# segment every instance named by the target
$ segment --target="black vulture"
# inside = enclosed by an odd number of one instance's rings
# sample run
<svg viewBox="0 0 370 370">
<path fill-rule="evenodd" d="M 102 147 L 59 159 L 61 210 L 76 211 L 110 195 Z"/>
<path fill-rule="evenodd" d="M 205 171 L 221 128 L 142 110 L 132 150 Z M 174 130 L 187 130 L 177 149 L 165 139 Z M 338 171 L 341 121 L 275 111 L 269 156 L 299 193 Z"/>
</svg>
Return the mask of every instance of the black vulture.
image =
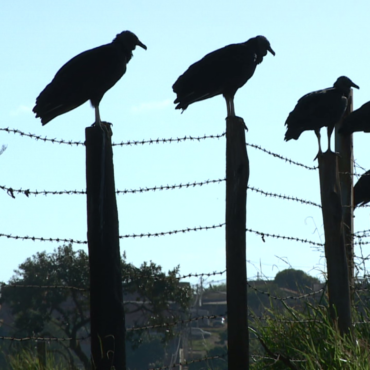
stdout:
<svg viewBox="0 0 370 370">
<path fill-rule="evenodd" d="M 355 207 L 364 205 L 369 202 L 370 202 L 370 170 L 363 174 L 357 182 L 354 187 L 354 209 Z"/>
<path fill-rule="evenodd" d="M 355 132 L 361 131 L 366 132 L 370 132 L 370 102 L 367 102 L 358 109 L 350 113 L 343 122 L 342 126 L 338 130 L 339 133 L 345 135 L 349 135 Z"/>
<path fill-rule="evenodd" d="M 84 52 L 76 56 L 69 61 L 58 71 L 50 84 L 49 83 L 36 99 L 36 104 L 32 111 L 40 118 L 43 126 L 53 119 L 58 116 L 74 109 L 89 100 L 95 109 L 95 123 L 101 126 L 101 122 L 99 110 L 99 104 L 105 93 L 123 76 L 126 71 L 126 66 L 132 57 L 132 52 L 137 45 L 147 50 L 147 47 L 140 41 L 136 35 L 129 31 L 124 31 L 116 36 L 116 38 L 110 43 Z"/>
<path fill-rule="evenodd" d="M 305 95 L 299 99 L 297 104 L 294 109 L 289 115 L 285 123 L 287 130 L 285 136 L 285 141 L 292 139 L 298 139 L 302 132 L 309 130 L 314 130 L 318 140 L 319 150 L 318 155 L 322 153 L 321 146 L 321 140 L 320 129 L 326 126 L 328 138 L 328 151 L 331 151 L 330 144 L 330 138 L 335 125 L 339 122 L 345 112 L 351 87 L 360 88 L 347 77 L 342 76 L 337 79 L 332 88 L 328 88 L 316 91 Z"/>
<path fill-rule="evenodd" d="M 178 95 L 174 103 L 177 104 L 176 109 L 181 109 L 184 111 L 190 104 L 222 94 L 226 100 L 228 117 L 235 117 L 234 103 L 233 99 L 236 91 L 246 83 L 253 75 L 257 65 L 261 63 L 268 51 L 274 55 L 275 53 L 272 49 L 268 40 L 263 36 L 257 36 L 243 43 L 229 45 L 208 54 L 200 60 L 189 67 L 177 80 L 173 86 L 173 91 Z"/>
</svg>

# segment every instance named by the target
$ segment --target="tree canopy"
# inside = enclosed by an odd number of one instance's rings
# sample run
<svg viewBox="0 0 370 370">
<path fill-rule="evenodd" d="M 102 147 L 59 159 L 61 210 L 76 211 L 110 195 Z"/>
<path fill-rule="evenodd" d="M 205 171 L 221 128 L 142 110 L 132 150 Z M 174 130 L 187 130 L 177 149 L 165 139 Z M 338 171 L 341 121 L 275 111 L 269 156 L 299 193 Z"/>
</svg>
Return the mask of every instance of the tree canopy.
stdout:
<svg viewBox="0 0 370 370">
<path fill-rule="evenodd" d="M 74 251 L 71 244 L 56 248 L 53 253 L 39 252 L 20 264 L 14 275 L 4 287 L 2 292 L 1 303 L 10 307 L 14 320 L 14 326 L 13 335 L 22 336 L 57 337 L 71 338 L 69 341 L 61 341 L 57 343 L 67 355 L 69 363 L 73 368 L 76 358 L 83 364 L 86 370 L 90 368 L 89 347 L 84 339 L 89 337 L 89 266 L 88 255 L 82 250 Z M 127 263 L 123 255 L 121 260 L 124 296 L 129 302 L 125 302 L 125 314 L 136 313 L 135 326 L 160 325 L 166 321 L 173 320 L 188 308 L 191 296 L 190 288 L 182 285 L 176 277 L 180 267 L 175 268 L 167 273 L 163 272 L 161 267 L 152 262 L 142 264 L 139 268 Z M 147 343 L 147 331 L 143 330 L 130 331 L 127 337 L 132 344 L 133 349 L 138 348 L 142 342 Z M 161 333 L 160 337 L 164 341 L 173 336 L 172 327 L 159 327 L 155 330 Z M 15 287 L 15 285 L 32 285 L 37 287 Z"/>
</svg>

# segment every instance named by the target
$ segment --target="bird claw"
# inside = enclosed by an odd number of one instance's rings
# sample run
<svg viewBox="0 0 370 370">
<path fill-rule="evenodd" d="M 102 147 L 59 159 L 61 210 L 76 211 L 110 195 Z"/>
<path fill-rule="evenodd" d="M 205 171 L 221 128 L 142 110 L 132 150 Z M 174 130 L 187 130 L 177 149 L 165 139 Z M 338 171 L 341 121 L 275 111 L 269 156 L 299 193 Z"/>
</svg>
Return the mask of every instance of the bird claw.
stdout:
<svg viewBox="0 0 370 370">
<path fill-rule="evenodd" d="M 320 149 L 319 151 L 313 160 L 314 161 L 320 157 L 318 156 L 322 156 L 323 154 L 323 153 Z"/>
<path fill-rule="evenodd" d="M 113 124 L 109 122 L 103 121 L 99 122 L 95 122 L 90 126 L 95 127 L 99 127 L 104 131 L 111 137 L 113 134 L 111 126 L 113 126 Z"/>
</svg>

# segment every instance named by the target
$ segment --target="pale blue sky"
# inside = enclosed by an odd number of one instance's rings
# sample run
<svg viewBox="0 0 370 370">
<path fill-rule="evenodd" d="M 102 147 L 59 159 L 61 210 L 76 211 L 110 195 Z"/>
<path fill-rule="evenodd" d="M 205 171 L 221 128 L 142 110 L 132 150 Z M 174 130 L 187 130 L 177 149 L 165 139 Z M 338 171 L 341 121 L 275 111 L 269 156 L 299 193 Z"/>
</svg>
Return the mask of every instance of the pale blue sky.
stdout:
<svg viewBox="0 0 370 370">
<path fill-rule="evenodd" d="M 267 55 L 251 80 L 237 92 L 235 101 L 236 113 L 243 117 L 249 129 L 247 141 L 311 166 L 318 149 L 314 133 L 304 133 L 298 141 L 284 142 L 284 121 L 300 97 L 308 92 L 331 86 L 339 76 L 346 75 L 361 87 L 353 93 L 355 109 L 370 99 L 369 61 L 370 6 L 367 1 L 272 1 L 137 1 L 75 1 L 55 2 L 35 0 L 3 2 L 0 7 L 0 39 L 2 50 L 0 62 L 0 125 L 51 138 L 84 141 L 84 128 L 94 122 L 94 112 L 88 103 L 65 115 L 58 117 L 43 127 L 31 112 L 36 97 L 63 64 L 80 52 L 109 42 L 122 30 L 132 30 L 149 49 L 136 49 L 125 76 L 105 95 L 100 106 L 102 120 L 113 122 L 114 142 L 134 140 L 220 134 L 225 131 L 226 104 L 221 96 L 192 105 L 182 114 L 174 109 L 172 85 L 188 66 L 212 51 L 231 43 L 241 42 L 260 34 L 268 38 L 277 56 Z M 121 190 L 217 179 L 225 177 L 225 139 L 114 148 L 116 187 Z M 189 189 L 118 195 L 120 234 L 151 233 L 224 223 L 225 185 L 222 183 Z M 0 143 L 9 146 L 0 159 L 0 185 L 33 190 L 81 190 L 85 188 L 85 148 L 39 142 L 0 131 Z M 83 195 L 31 196 L 17 195 L 15 200 L 0 191 L 0 233 L 86 240 L 86 201 Z M 225 268 L 224 228 L 158 238 L 121 240 L 121 249 L 135 265 L 151 260 L 169 270 L 180 263 L 182 274 L 221 271 Z M 320 208 L 262 196 L 248 191 L 247 228 L 324 243 Z M 318 172 L 291 165 L 248 147 L 251 169 L 249 185 L 268 191 L 320 202 Z M 279 257 L 287 259 L 292 266 L 317 275 L 326 268 L 323 254 L 308 244 L 265 238 L 265 243 L 257 236 L 247 233 L 248 276 L 252 278 L 260 268 L 269 278 L 288 266 Z M 0 239 L 1 257 L 0 281 L 7 281 L 20 263 L 38 251 L 52 251 L 58 244 Z M 369 135 L 354 134 L 355 157 L 359 164 L 369 170 L 368 149 Z M 367 208 L 356 211 L 355 230 L 370 229 L 369 212 Z M 327 146 L 323 129 L 323 149 Z"/>
</svg>

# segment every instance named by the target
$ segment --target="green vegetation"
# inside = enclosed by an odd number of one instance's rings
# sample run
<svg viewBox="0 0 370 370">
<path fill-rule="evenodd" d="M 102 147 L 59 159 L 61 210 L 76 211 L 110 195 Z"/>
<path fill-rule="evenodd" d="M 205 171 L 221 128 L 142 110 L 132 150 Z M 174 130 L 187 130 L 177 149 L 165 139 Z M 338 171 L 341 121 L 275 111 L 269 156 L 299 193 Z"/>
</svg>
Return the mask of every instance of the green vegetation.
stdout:
<svg viewBox="0 0 370 370">
<path fill-rule="evenodd" d="M 318 279 L 312 277 L 299 270 L 288 269 L 278 273 L 273 281 L 258 280 L 250 283 L 254 288 L 248 288 L 251 370 L 279 369 L 320 370 L 370 370 L 370 324 L 367 323 L 370 312 L 368 305 L 370 294 L 366 289 L 357 292 L 355 306 L 353 310 L 353 335 L 342 339 L 335 325 L 331 321 L 327 305 L 326 293 L 322 292 L 302 299 L 277 300 L 273 297 L 298 296 L 312 292 L 313 284 L 319 283 Z M 178 283 L 175 277 L 177 269 L 164 274 L 160 267 L 152 263 L 143 265 L 139 268 L 126 264 L 123 258 L 124 272 L 124 287 L 126 295 L 139 292 L 140 301 L 146 299 L 153 303 L 147 307 L 142 307 L 139 301 L 131 310 L 139 312 L 150 311 L 149 323 L 155 324 L 175 320 L 163 313 L 173 312 L 167 301 L 177 302 L 177 308 L 184 311 L 188 307 L 190 292 Z M 62 307 L 67 310 L 61 303 L 67 298 L 82 305 L 86 296 L 80 293 L 72 297 L 64 291 L 34 291 L 22 298 L 20 292 L 28 290 L 4 289 L 6 301 L 12 300 L 16 319 L 16 328 L 20 333 L 30 333 L 29 329 L 37 327 L 41 334 L 46 334 L 53 329 L 57 331 L 59 336 L 67 335 L 55 321 L 55 317 L 50 313 L 51 307 Z M 139 370 L 163 366 L 177 347 L 177 338 L 175 347 L 169 347 L 170 339 L 176 336 L 175 328 L 168 327 L 158 332 L 146 331 L 128 334 L 127 353 L 128 370 Z M 51 369 L 62 370 L 79 368 L 70 360 L 71 348 L 67 345 L 63 352 L 59 344 L 51 343 L 47 345 L 46 367 L 43 369 L 39 364 L 34 343 L 12 343 L 12 352 L 1 343 L 0 369 L 47 370 Z M 48 276 L 48 285 L 59 284 L 83 286 L 85 279 L 68 281 L 52 275 L 48 269 L 49 259 L 62 260 L 69 257 L 68 276 L 77 276 L 77 271 L 73 269 L 78 266 L 80 278 L 83 278 L 86 256 L 82 251 L 75 252 L 68 245 L 50 255 L 38 254 L 21 265 L 17 275 L 21 279 L 12 281 L 19 283 L 31 283 L 29 279 L 33 276 L 32 284 L 45 284 L 45 276 Z M 227 324 L 220 327 L 203 327 L 212 334 L 208 339 L 188 339 L 188 361 L 211 357 L 208 361 L 193 362 L 188 365 L 188 370 L 227 370 L 226 344 L 227 338 Z M 203 304 L 209 296 L 212 302 L 225 299 L 225 285 L 207 287 L 203 293 Z M 69 331 L 77 323 L 83 321 L 82 315 L 78 318 L 74 316 L 70 312 Z M 210 308 L 210 314 L 218 314 Z M 22 299 L 28 299 L 28 309 L 26 303 Z M 210 305 L 216 310 L 218 305 Z M 361 288 L 366 287 L 363 282 Z"/>
<path fill-rule="evenodd" d="M 13 321 L 0 327 L 0 335 L 20 337 L 34 336 L 45 337 L 72 338 L 70 340 L 53 342 L 48 345 L 48 351 L 54 353 L 57 362 L 69 369 L 80 368 L 90 369 L 89 341 L 79 339 L 89 337 L 89 274 L 88 255 L 82 250 L 74 251 L 70 245 L 60 247 L 52 253 L 41 252 L 29 258 L 19 266 L 9 284 L 47 286 L 79 287 L 83 290 L 69 289 L 21 288 L 3 287 L 1 296 L 2 310 L 7 309 L 11 311 Z M 126 319 L 132 317 L 129 326 L 158 325 L 183 318 L 183 313 L 187 312 L 192 296 L 190 287 L 179 283 L 177 278 L 179 266 L 165 274 L 161 267 L 152 262 L 143 264 L 138 268 L 126 262 L 124 256 L 121 260 L 124 296 L 126 300 L 125 307 Z M 163 359 L 165 343 L 175 336 L 174 326 L 155 329 L 161 336 L 154 339 L 148 337 L 147 331 L 132 331 L 127 334 L 127 357 L 133 368 L 142 369 L 142 361 L 156 363 L 159 357 Z M 132 351 L 139 351 L 140 346 L 148 346 L 149 341 L 157 345 L 159 340 L 163 352 L 148 356 L 135 356 Z M 25 347 L 25 343 L 6 342 L 1 347 L 7 355 L 17 353 Z M 33 360 L 33 348 L 29 354 L 22 352 L 13 359 L 21 363 Z M 9 360 L 9 356 L 4 357 Z"/>
</svg>

